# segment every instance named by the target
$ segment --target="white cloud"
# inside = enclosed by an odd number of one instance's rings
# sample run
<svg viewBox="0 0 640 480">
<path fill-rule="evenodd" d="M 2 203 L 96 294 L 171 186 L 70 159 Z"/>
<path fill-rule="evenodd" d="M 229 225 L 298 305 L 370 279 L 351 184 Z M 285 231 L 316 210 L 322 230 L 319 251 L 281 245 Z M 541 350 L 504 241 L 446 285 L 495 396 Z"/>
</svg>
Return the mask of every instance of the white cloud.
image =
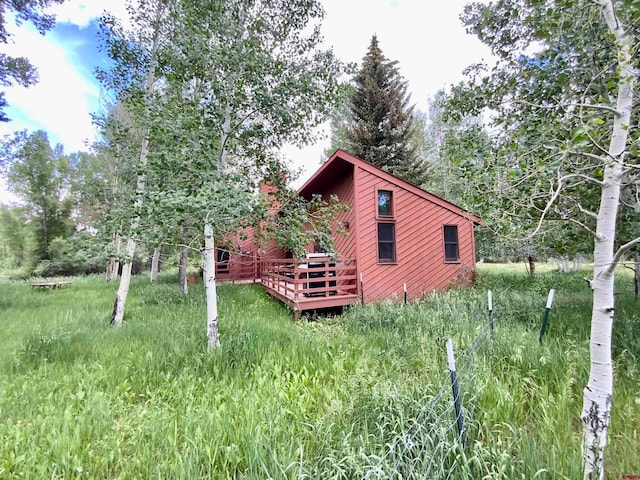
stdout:
<svg viewBox="0 0 640 480">
<path fill-rule="evenodd" d="M 87 26 L 93 20 L 100 17 L 105 10 L 119 18 L 126 18 L 126 4 L 125 0 L 111 0 L 107 3 L 94 0 L 68 0 L 61 4 L 55 4 L 47 10 L 56 15 L 56 21 L 63 23 L 72 23 L 79 26 Z"/>
<path fill-rule="evenodd" d="M 95 132 L 91 122 L 90 112 L 95 108 L 95 100 L 99 95 L 99 90 L 92 80 L 83 77 L 77 69 L 64 45 L 56 43 L 52 37 L 44 37 L 25 24 L 21 28 L 14 30 L 14 43 L 5 47 L 4 51 L 11 55 L 26 55 L 38 70 L 40 80 L 37 84 L 28 88 L 17 86 L 6 89 L 6 96 L 11 108 L 7 113 L 15 120 L 0 127 L 4 133 L 25 128 L 29 130 L 43 129 L 49 132 L 52 143 L 61 142 L 67 151 L 85 150 L 84 141 L 94 139 Z"/>
<path fill-rule="evenodd" d="M 323 26 L 325 42 L 334 48 L 335 53 L 344 60 L 360 63 L 367 51 L 372 35 L 376 34 L 383 53 L 389 60 L 397 60 L 400 72 L 408 82 L 413 101 L 422 109 L 426 108 L 427 98 L 438 90 L 461 80 L 463 69 L 470 64 L 489 57 L 490 51 L 476 38 L 467 34 L 458 17 L 469 0 L 450 0 L 442 2 L 432 2 L 421 0 L 321 0 L 327 13 Z"/>
</svg>

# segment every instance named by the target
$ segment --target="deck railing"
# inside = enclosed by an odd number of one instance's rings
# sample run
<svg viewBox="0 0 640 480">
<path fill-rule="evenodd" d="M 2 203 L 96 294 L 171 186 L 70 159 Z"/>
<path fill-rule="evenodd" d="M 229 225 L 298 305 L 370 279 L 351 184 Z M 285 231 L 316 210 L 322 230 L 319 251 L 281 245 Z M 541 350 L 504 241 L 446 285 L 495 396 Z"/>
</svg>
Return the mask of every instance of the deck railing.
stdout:
<svg viewBox="0 0 640 480">
<path fill-rule="evenodd" d="M 246 252 L 241 253 L 235 252 L 229 252 L 228 257 L 223 261 L 216 261 L 216 278 L 222 280 L 242 281 L 243 280 L 256 280 L 260 278 L 260 262 L 256 253 Z"/>
<path fill-rule="evenodd" d="M 341 296 L 346 295 L 358 295 L 356 264 L 355 259 L 344 259 L 336 260 L 330 257 L 316 257 L 307 259 L 296 260 L 292 259 L 279 259 L 263 260 L 261 270 L 262 283 L 265 288 L 279 295 L 298 303 L 302 300 L 316 298 Z"/>
</svg>

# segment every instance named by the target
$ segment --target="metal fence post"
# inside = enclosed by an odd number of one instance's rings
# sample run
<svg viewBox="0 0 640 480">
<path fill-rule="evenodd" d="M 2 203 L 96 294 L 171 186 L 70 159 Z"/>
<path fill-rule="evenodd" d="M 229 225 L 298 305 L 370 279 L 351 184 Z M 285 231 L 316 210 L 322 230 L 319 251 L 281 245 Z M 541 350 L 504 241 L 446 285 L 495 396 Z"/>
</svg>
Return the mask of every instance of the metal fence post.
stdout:
<svg viewBox="0 0 640 480">
<path fill-rule="evenodd" d="M 446 342 L 446 346 L 448 363 L 451 378 L 456 422 L 458 433 L 464 450 L 466 443 L 464 432 L 464 421 L 462 413 L 462 407 L 459 389 L 459 383 L 457 375 L 452 341 L 450 337 Z"/>
<path fill-rule="evenodd" d="M 404 304 L 406 307 L 407 303 L 407 285 L 405 281 L 404 283 L 403 291 L 404 293 Z"/>
<path fill-rule="evenodd" d="M 554 297 L 555 291 L 553 288 L 549 292 L 543 321 L 540 332 L 539 338 L 539 342 L 542 343 L 542 340 L 547 328 L 548 323 L 549 315 L 552 305 Z"/>
<path fill-rule="evenodd" d="M 490 329 L 493 334 L 494 329 L 493 312 L 492 292 L 490 289 L 488 292 L 488 307 L 489 319 Z"/>
</svg>

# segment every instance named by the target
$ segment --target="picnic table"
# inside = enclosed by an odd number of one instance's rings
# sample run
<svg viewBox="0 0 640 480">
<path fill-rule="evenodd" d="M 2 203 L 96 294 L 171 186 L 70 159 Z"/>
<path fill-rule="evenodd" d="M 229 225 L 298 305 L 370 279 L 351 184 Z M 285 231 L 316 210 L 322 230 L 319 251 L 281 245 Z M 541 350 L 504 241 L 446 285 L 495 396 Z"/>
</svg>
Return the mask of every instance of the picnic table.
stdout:
<svg viewBox="0 0 640 480">
<path fill-rule="evenodd" d="M 51 289 L 60 288 L 64 286 L 70 285 L 73 283 L 70 281 L 55 281 L 53 282 L 46 282 L 32 283 L 31 286 L 32 288 Z"/>
</svg>

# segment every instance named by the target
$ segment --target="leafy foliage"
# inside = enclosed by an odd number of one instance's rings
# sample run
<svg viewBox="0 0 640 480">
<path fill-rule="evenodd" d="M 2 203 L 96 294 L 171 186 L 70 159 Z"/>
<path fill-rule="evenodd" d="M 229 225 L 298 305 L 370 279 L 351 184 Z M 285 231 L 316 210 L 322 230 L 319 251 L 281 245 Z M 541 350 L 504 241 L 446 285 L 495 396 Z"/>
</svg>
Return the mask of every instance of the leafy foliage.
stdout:
<svg viewBox="0 0 640 480">
<path fill-rule="evenodd" d="M 31 134 L 24 131 L 16 133 L 11 137 L 5 139 L 2 154 L 7 163 L 7 187 L 26 203 L 38 243 L 36 255 L 40 259 L 47 259 L 49 244 L 54 237 L 68 235 L 74 230 L 71 218 L 72 200 L 63 196 L 69 186 L 70 170 L 68 159 L 64 154 L 61 147 L 51 148 L 45 131 L 37 131 Z"/>
<path fill-rule="evenodd" d="M 4 205 L 0 205 L 0 240 L 2 247 L 0 265 L 6 269 L 10 270 L 20 268 L 31 269 L 37 260 L 33 255 L 36 249 L 34 244 L 33 229 L 29 228 L 29 219 L 27 209 L 23 207 L 11 207 Z"/>
<path fill-rule="evenodd" d="M 541 213 L 548 220 L 539 231 L 546 232 L 547 248 L 554 253 L 588 251 L 590 247 L 579 232 L 585 227 L 595 231 L 595 219 L 588 213 L 598 210 L 599 191 L 588 178 L 602 179 L 602 167 L 595 157 L 606 150 L 616 92 L 617 71 L 613 62 L 611 39 L 595 5 L 572 2 L 554 2 L 554 7 L 541 2 L 521 0 L 503 0 L 490 6 L 478 3 L 468 4 L 462 18 L 469 32 L 475 34 L 492 49 L 497 61 L 495 65 L 477 64 L 467 68 L 468 81 L 455 87 L 448 105 L 448 118 L 456 120 L 469 115 L 477 115 L 489 108 L 491 112 L 491 147 L 483 157 L 473 159 L 475 149 L 471 146 L 465 160 L 464 178 L 475 190 L 477 210 L 497 232 L 515 237 L 535 230 Z M 551 210 L 544 211 L 551 193 L 561 184 L 563 192 Z M 618 14 L 623 22 L 631 19 L 633 9 L 620 1 Z M 634 174 L 623 179 L 623 188 L 631 192 L 637 191 L 638 184 Z M 630 153 L 637 147 L 637 133 L 634 129 L 629 140 Z M 621 220 L 638 209 L 634 206 L 631 211 L 621 208 Z M 630 165 L 637 165 L 637 156 L 632 154 L 627 160 Z M 631 28 L 638 28 L 630 21 Z"/>
<path fill-rule="evenodd" d="M 282 207 L 278 209 L 272 209 L 272 214 L 267 216 L 267 221 L 263 229 L 263 236 L 267 239 L 272 238 L 279 247 L 291 253 L 294 258 L 303 258 L 311 246 L 315 251 L 334 252 L 334 242 L 336 235 L 343 235 L 347 233 L 340 225 L 335 225 L 336 214 L 349 210 L 334 194 L 327 201 L 319 195 L 314 195 L 309 200 L 298 195 L 296 191 L 279 188 L 276 197 Z"/>
<path fill-rule="evenodd" d="M 593 238 L 593 279 L 588 282 L 593 291 L 589 378 L 583 393 L 582 421 L 584 479 L 605 478 L 604 455 L 611 415 L 611 400 L 613 389 L 612 335 L 615 306 L 614 287 L 615 269 L 631 248 L 640 244 L 639 232 L 617 227 L 618 216 L 628 208 L 628 203 L 619 201 L 624 190 L 638 191 L 638 131 L 629 127 L 637 123 L 638 111 L 634 90 L 637 76 L 637 7 L 628 2 L 601 0 L 587 3 L 567 1 L 543 2 L 524 0 L 502 0 L 488 5 L 476 3 L 467 7 L 463 18 L 470 30 L 491 47 L 498 60 L 488 72 L 482 64 L 468 68 L 470 80 L 455 90 L 452 104 L 458 116 L 463 112 L 478 112 L 484 108 L 495 109 L 495 155 L 476 172 L 481 182 L 493 183 L 494 188 L 484 190 L 505 199 L 502 210 L 533 224 L 529 238 L 542 232 L 562 238 L 563 242 L 552 241 L 557 252 L 586 247 L 585 234 Z M 548 220 L 564 220 L 583 230 L 583 235 L 567 235 L 567 230 Z M 632 210 L 636 217 L 640 208 Z"/>
<path fill-rule="evenodd" d="M 142 241 L 150 243 L 184 237 L 186 224 L 191 237 L 201 234 L 203 223 L 211 223 L 216 238 L 222 237 L 249 223 L 255 224 L 264 213 L 254 192 L 262 179 L 276 178 L 286 169 L 277 151 L 284 142 L 304 144 L 314 139 L 313 129 L 335 104 L 342 66 L 329 51 L 320 51 L 319 23 L 324 13 L 318 3 L 298 0 L 279 3 L 238 1 L 229 2 L 142 2 L 133 13 L 138 26 L 135 32 L 126 32 L 113 18 L 103 20 L 106 48 L 116 63 L 112 72 L 102 72 L 101 77 L 131 114 L 138 131 L 147 133 L 149 145 L 146 167 L 138 162 L 138 175 L 143 175 L 145 183 L 141 197 L 140 224 L 134 233 Z M 152 89 L 143 94 L 144 75 L 151 68 L 157 80 Z M 155 34 L 159 39 L 155 67 L 149 49 Z M 157 19 L 150 21 L 140 14 L 144 6 L 158 13 Z"/>
<path fill-rule="evenodd" d="M 49 243 L 47 259 L 40 261 L 34 269 L 33 274 L 42 277 L 49 277 L 62 275 L 66 276 L 73 275 L 95 273 L 104 269 L 105 260 L 104 255 L 105 251 L 103 242 L 88 232 L 78 232 L 68 238 L 56 237 Z"/>
</svg>

